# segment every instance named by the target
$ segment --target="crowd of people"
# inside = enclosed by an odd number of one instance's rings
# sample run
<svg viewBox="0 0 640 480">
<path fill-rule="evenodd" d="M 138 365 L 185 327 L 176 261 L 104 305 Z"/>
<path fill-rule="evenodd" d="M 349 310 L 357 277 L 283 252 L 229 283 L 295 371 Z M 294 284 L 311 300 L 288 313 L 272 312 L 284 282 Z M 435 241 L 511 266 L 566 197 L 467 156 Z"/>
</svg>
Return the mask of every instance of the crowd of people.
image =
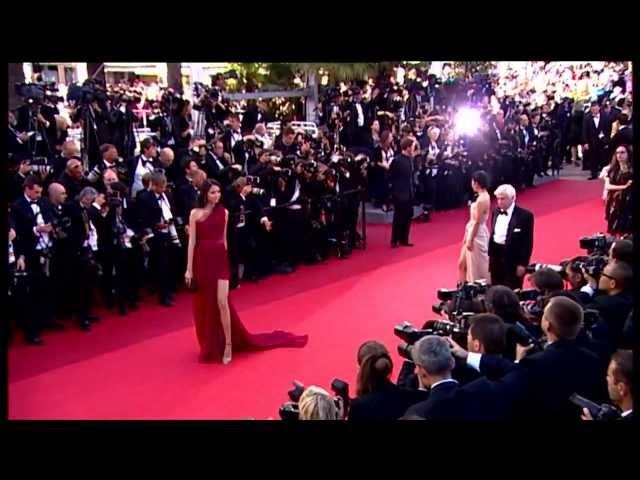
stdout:
<svg viewBox="0 0 640 480">
<path fill-rule="evenodd" d="M 497 77 L 480 75 L 459 79 L 410 72 L 401 84 L 392 75 L 325 89 L 319 108 L 319 135 L 314 137 L 282 121 L 280 133 L 272 139 L 265 125 L 275 117 L 268 101 L 258 101 L 239 106 L 226 100 L 222 83 L 200 92 L 191 103 L 168 89 L 158 91 L 155 102 L 143 105 L 126 90 L 90 83 L 69 92 L 70 120 L 83 128 L 82 144 L 65 136 L 68 127 L 53 98 L 30 96 L 21 108 L 9 114 L 9 319 L 16 319 L 30 345 L 43 344 L 42 331 L 66 328 L 60 321 L 72 316 L 85 331 L 100 319 L 93 314 L 98 294 L 105 306 L 125 315 L 139 306 L 145 288 L 157 295 L 162 306 L 171 307 L 188 271 L 189 217 L 213 179 L 229 214 L 227 236 L 231 289 L 274 273 L 292 273 L 300 263 L 318 263 L 334 254 L 343 259 L 365 242 L 357 224 L 363 199 L 384 210 L 391 209 L 391 199 L 408 195 L 401 208 L 422 205 L 425 211 L 451 209 L 472 198 L 471 175 L 481 169 L 489 174 L 475 183 L 491 194 L 502 183 L 519 189 L 535 186 L 535 179 L 561 169 L 563 164 L 581 161 L 593 178 L 604 177 L 608 232 L 619 236 L 631 232 L 632 177 L 630 73 L 607 63 L 600 72 L 592 65 L 581 70 L 537 68 L 531 87 L 509 72 Z M 356 400 L 339 402 L 321 388 L 309 388 L 300 399 L 300 419 L 377 419 L 578 418 L 580 413 L 568 400 L 573 392 L 601 404 L 609 397 L 628 418 L 631 407 L 629 340 L 632 328 L 631 272 L 628 240 L 617 240 L 610 261 L 599 271 L 584 267 L 584 258 L 568 261 L 563 274 L 544 268 L 530 278 L 538 292 L 537 309 L 523 308 L 516 293 L 497 284 L 486 293 L 487 310 L 472 317 L 465 331 L 467 342 L 429 334 L 414 343 L 396 384 L 391 379 L 393 364 L 386 346 L 370 341 L 358 351 L 359 374 Z M 397 158 L 408 159 L 409 182 L 401 193 L 390 179 Z M 150 138 L 136 139 L 140 110 L 149 109 Z M 519 325 L 537 340 L 524 348 L 516 339 L 513 325 Z M 394 241 L 408 245 L 408 233 L 394 227 Z M 581 94 L 568 93 L 566 85 L 574 84 Z M 545 342 L 548 346 L 536 353 L 530 350 Z M 573 291 L 562 289 L 566 278 Z"/>
<path fill-rule="evenodd" d="M 577 257 L 563 262 L 562 269 L 547 267 L 536 270 L 529 278 L 532 290 L 515 290 L 502 285 L 494 285 L 470 299 L 466 309 L 475 313 L 467 319 L 466 327 L 453 328 L 454 321 L 429 320 L 418 330 L 407 333 L 405 326 L 399 336 L 411 343 L 403 355 L 405 360 L 394 382 L 393 377 L 394 365 L 388 347 L 377 341 L 367 341 L 359 347 L 356 358 L 359 367 L 355 397 L 351 399 L 344 389 L 333 394 L 313 385 L 300 392 L 297 408 L 286 408 L 298 412 L 294 417 L 281 409 L 282 419 L 371 421 L 396 420 L 540 420 L 544 422 L 621 419 L 627 421 L 634 419 L 633 376 L 633 346 L 638 334 L 637 320 L 633 318 L 632 275 L 633 243 L 628 239 L 614 241 L 606 257 L 594 254 L 590 258 L 605 258 L 598 269 L 583 266 L 589 257 Z M 525 301 L 533 292 L 536 299 Z"/>
</svg>

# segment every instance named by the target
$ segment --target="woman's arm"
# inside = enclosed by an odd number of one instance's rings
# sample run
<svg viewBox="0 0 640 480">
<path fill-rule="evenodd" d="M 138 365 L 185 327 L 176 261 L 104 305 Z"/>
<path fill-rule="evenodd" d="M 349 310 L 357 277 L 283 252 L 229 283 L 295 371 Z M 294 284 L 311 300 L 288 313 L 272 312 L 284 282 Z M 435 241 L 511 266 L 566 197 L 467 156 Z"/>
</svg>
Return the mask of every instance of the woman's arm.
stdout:
<svg viewBox="0 0 640 480">
<path fill-rule="evenodd" d="M 469 235 L 466 242 L 466 246 L 468 250 L 472 250 L 474 240 L 480 225 L 478 219 L 482 217 L 488 211 L 488 207 L 486 202 L 482 201 L 477 203 L 475 211 L 472 215 L 471 222 L 472 220 L 472 227 Z"/>
<path fill-rule="evenodd" d="M 188 248 L 187 271 L 185 274 L 185 278 L 188 285 L 192 277 L 193 267 L 193 258 L 196 241 L 196 225 L 198 213 L 198 210 L 195 209 L 191 211 L 189 222 L 189 231 Z"/>
<path fill-rule="evenodd" d="M 225 209 L 225 217 L 224 236 L 224 242 L 225 250 L 229 251 L 228 250 L 227 243 L 227 235 L 228 217 L 229 213 L 227 209 Z"/>
<path fill-rule="evenodd" d="M 615 185 L 611 184 L 609 177 L 605 177 L 605 190 L 609 192 L 610 191 L 618 191 L 626 189 L 631 183 L 631 181 L 627 182 L 627 184 L 623 185 Z"/>
</svg>

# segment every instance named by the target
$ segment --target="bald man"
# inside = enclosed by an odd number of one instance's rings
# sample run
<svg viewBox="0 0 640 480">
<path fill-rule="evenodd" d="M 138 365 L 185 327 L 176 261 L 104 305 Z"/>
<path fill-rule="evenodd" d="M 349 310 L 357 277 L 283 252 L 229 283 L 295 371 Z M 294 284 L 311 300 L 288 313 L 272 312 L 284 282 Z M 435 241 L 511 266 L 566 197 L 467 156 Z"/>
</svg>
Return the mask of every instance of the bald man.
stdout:
<svg viewBox="0 0 640 480">
<path fill-rule="evenodd" d="M 55 239 L 56 250 L 51 262 L 51 275 L 55 298 L 55 315 L 61 318 L 67 316 L 71 311 L 72 292 L 70 287 L 73 283 L 71 265 L 74 249 L 70 240 L 71 228 L 72 228 L 66 189 L 61 183 L 52 183 L 48 189 L 48 200 L 47 207 L 50 211 L 54 228 L 53 235 Z"/>
<path fill-rule="evenodd" d="M 53 164 L 53 170 L 52 172 L 53 178 L 59 178 L 62 174 L 67 166 L 67 162 L 73 157 L 78 157 L 81 155 L 81 151 L 79 143 L 75 140 L 66 140 L 62 145 L 62 150 L 60 154 L 54 159 Z"/>
<path fill-rule="evenodd" d="M 179 182 L 179 178 L 181 175 L 180 167 L 175 161 L 175 156 L 173 151 L 170 147 L 166 147 L 159 150 L 158 167 L 156 170 L 165 174 L 169 183 L 175 185 Z"/>
</svg>

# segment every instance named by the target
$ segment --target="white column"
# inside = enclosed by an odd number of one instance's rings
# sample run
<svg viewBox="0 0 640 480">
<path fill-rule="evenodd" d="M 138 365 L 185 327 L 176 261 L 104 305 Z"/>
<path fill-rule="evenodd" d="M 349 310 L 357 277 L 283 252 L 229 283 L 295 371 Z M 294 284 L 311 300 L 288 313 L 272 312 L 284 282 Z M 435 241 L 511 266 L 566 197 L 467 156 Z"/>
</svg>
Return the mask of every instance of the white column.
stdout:
<svg viewBox="0 0 640 480">
<path fill-rule="evenodd" d="M 23 70 L 25 78 L 24 81 L 28 83 L 31 83 L 33 79 L 33 64 L 31 63 L 23 63 Z"/>
<path fill-rule="evenodd" d="M 76 70 L 76 74 L 77 82 L 81 84 L 82 83 L 88 78 L 88 74 L 87 63 L 75 63 L 74 65 Z"/>
</svg>

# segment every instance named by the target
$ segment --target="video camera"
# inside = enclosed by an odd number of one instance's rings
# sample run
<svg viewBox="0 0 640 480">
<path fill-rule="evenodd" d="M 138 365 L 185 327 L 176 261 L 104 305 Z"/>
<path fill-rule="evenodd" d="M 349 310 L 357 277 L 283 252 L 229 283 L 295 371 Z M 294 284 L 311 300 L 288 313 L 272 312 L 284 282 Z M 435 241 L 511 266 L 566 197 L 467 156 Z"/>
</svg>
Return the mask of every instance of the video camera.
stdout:
<svg viewBox="0 0 640 480">
<path fill-rule="evenodd" d="M 508 329 L 511 333 L 515 339 L 517 343 L 524 347 L 532 345 L 534 346 L 534 351 L 540 351 L 544 350 L 545 342 L 543 338 L 538 338 L 531 334 L 522 323 L 518 321 L 513 324 L 509 325 Z"/>
<path fill-rule="evenodd" d="M 407 360 L 413 361 L 412 352 L 412 346 L 419 340 L 424 337 L 429 335 L 446 336 L 451 336 L 457 341 L 466 336 L 468 326 L 465 328 L 453 322 L 444 320 L 428 320 L 419 331 L 411 323 L 405 322 L 394 327 L 394 335 L 404 341 L 398 347 L 398 354 Z"/>
<path fill-rule="evenodd" d="M 608 255 L 609 250 L 615 241 L 615 238 L 601 233 L 598 233 L 593 235 L 579 238 L 579 242 L 580 248 L 586 250 L 589 255 L 595 254 L 604 256 Z"/>
<path fill-rule="evenodd" d="M 88 79 L 81 85 L 74 83 L 69 86 L 67 94 L 67 101 L 73 101 L 77 104 L 87 105 L 92 103 L 93 101 L 106 102 L 107 98 L 107 93 L 105 87 L 96 80 L 92 79 Z"/>
<path fill-rule="evenodd" d="M 58 88 L 55 82 L 26 83 L 16 83 L 14 86 L 15 92 L 18 96 L 22 97 L 28 101 L 28 103 L 38 103 L 42 102 L 47 98 L 57 97 Z"/>
<path fill-rule="evenodd" d="M 620 411 L 614 406 L 607 404 L 602 404 L 600 405 L 586 398 L 574 393 L 569 398 L 570 401 L 581 408 L 587 408 L 594 420 L 599 421 L 605 421 L 614 420 L 621 417 Z"/>
<path fill-rule="evenodd" d="M 440 303 L 433 305 L 431 310 L 435 313 L 442 315 L 444 314 L 449 316 L 451 321 L 457 322 L 466 318 L 474 314 L 469 312 L 463 312 L 463 307 L 468 306 L 471 302 L 480 299 L 481 301 L 489 286 L 485 280 L 479 280 L 474 282 L 466 282 L 460 285 L 455 289 L 438 289 L 437 296 Z"/>
<path fill-rule="evenodd" d="M 279 415 L 282 420 L 286 420 L 295 421 L 299 420 L 299 408 L 298 403 L 305 390 L 305 385 L 298 381 L 293 381 L 293 388 L 287 392 L 290 400 L 281 405 L 279 409 Z M 349 389 L 348 383 L 335 377 L 331 384 L 331 389 L 335 395 L 334 401 L 338 410 L 344 413 L 345 417 L 350 404 Z"/>
</svg>

